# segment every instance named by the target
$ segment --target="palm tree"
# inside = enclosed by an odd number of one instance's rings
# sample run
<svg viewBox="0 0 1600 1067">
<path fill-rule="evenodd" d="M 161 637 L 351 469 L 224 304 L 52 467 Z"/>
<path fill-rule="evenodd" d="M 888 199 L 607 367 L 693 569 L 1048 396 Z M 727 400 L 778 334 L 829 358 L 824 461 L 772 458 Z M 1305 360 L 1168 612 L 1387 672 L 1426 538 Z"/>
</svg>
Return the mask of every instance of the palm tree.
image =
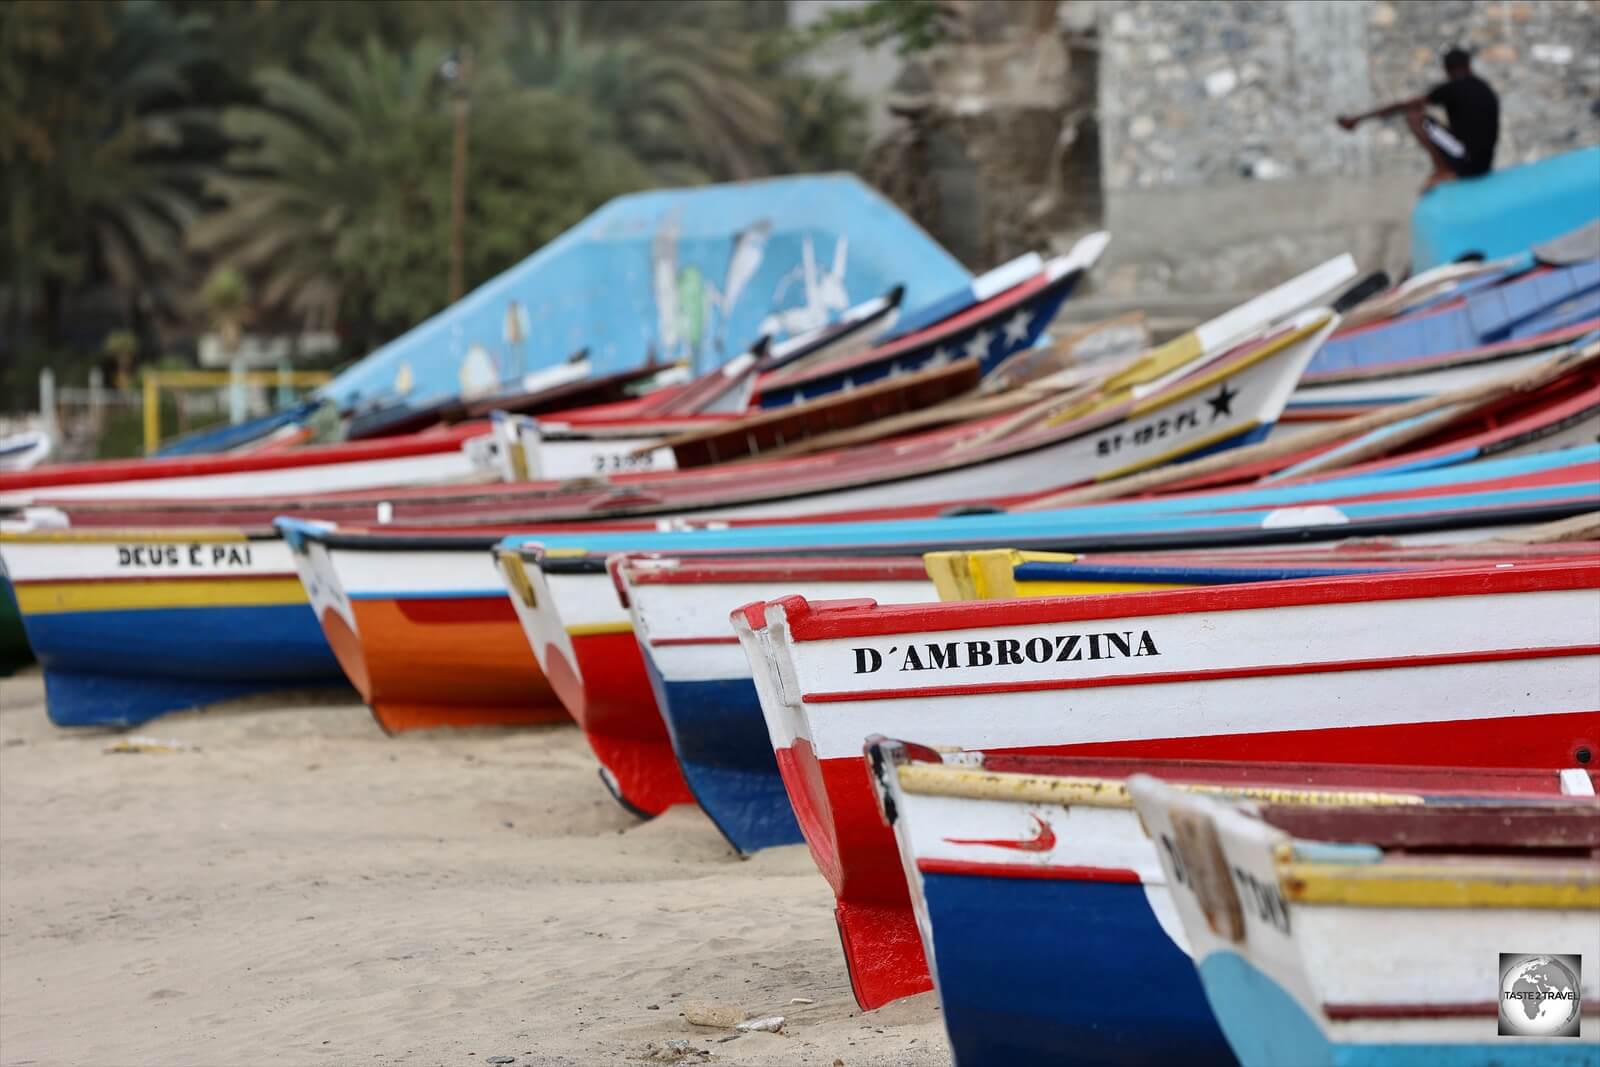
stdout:
<svg viewBox="0 0 1600 1067">
<path fill-rule="evenodd" d="M 438 71 L 447 51 L 427 44 L 399 53 L 371 41 L 361 49 L 316 46 L 304 71 L 271 68 L 256 77 L 260 105 L 228 110 L 223 127 L 239 144 L 210 188 L 227 206 L 195 227 L 190 240 L 195 249 L 250 278 L 262 309 L 284 311 L 308 326 L 326 328 L 335 323 L 379 336 L 408 326 L 447 303 L 443 263 L 449 237 L 450 119 Z M 515 85 L 491 65 L 473 77 L 467 271 L 469 283 L 483 280 L 520 259 L 613 195 L 644 186 L 647 176 L 629 157 L 592 142 L 593 123 L 580 103 Z"/>
<path fill-rule="evenodd" d="M 730 19 L 741 6 L 685 0 L 647 6 L 613 0 L 595 4 L 553 3 L 535 6 L 505 50 L 506 62 L 520 83 L 584 101 L 601 123 L 600 135 L 636 156 L 660 181 L 674 183 L 745 178 L 767 173 L 770 152 L 782 139 L 779 106 L 755 63 L 756 40 Z"/>
<path fill-rule="evenodd" d="M 54 330 L 66 289 L 101 273 L 124 294 L 131 314 L 145 295 L 166 303 L 165 286 L 183 273 L 182 232 L 201 210 L 204 180 L 212 167 L 198 143 L 215 127 L 210 112 L 194 106 L 196 68 L 210 58 L 204 17 L 174 15 L 166 6 L 146 0 L 115 4 L 5 4 L 0 10 L 0 168 L 5 182 L 6 276 L 15 288 L 41 291 L 46 333 Z"/>
</svg>

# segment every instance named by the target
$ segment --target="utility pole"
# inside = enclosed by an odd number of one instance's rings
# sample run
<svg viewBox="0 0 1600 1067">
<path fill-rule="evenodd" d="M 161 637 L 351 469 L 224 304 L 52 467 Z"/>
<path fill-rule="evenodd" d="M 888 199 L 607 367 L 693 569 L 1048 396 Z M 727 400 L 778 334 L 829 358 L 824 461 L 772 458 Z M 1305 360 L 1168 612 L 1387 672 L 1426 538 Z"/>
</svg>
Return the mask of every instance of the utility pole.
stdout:
<svg viewBox="0 0 1600 1067">
<path fill-rule="evenodd" d="M 452 83 L 454 126 L 451 220 L 450 275 L 450 299 L 453 304 L 464 295 L 464 239 L 466 196 L 466 180 L 470 107 L 469 85 L 472 67 L 472 50 L 464 46 L 458 58 L 447 62 L 441 73 Z"/>
</svg>

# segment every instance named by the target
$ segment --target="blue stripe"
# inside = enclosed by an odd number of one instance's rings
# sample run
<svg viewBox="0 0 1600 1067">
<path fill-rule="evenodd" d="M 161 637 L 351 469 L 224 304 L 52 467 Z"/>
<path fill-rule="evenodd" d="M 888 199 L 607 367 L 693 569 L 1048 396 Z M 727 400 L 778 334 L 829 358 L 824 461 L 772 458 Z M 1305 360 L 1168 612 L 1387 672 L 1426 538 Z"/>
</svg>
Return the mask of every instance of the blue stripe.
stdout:
<svg viewBox="0 0 1600 1067">
<path fill-rule="evenodd" d="M 1387 572 L 1394 569 L 1367 565 L 1353 565 L 1342 567 L 1276 567 L 1242 568 L 1187 566 L 1091 565 L 1067 562 L 1031 561 L 1013 567 L 1013 577 L 1017 582 L 1046 581 L 1182 583 L 1194 585 L 1216 585 L 1315 578 L 1355 574 Z"/>
<path fill-rule="evenodd" d="M 274 689 L 347 683 L 308 604 L 144 609 L 28 615 L 23 619 L 31 642 L 45 670 L 49 715 L 59 725 L 133 725 L 165 712 Z"/>
<path fill-rule="evenodd" d="M 1140 884 L 925 873 L 922 880 L 932 927 L 937 984 L 956 1063 L 963 1067 L 1010 1067 L 1022 1064 L 1230 1064 L 1234 1061 L 1208 1005 L 1190 958 L 1162 931 Z"/>
<path fill-rule="evenodd" d="M 1265 517 L 1265 510 L 1227 515 L 1194 514 L 1212 509 L 1271 509 L 1313 500 L 1375 492 L 1404 493 L 1415 489 L 1448 487 L 1466 482 L 1528 474 L 1600 461 L 1600 446 L 1591 444 L 1528 456 L 1492 460 L 1435 471 L 1372 475 L 1230 493 L 1147 500 L 1051 511 L 964 516 L 931 520 L 904 520 L 680 531 L 569 534 L 545 533 L 507 537 L 501 544 L 507 548 L 539 544 L 551 549 L 570 548 L 593 552 L 698 550 L 904 544 L 1004 543 L 1084 535 L 1251 527 Z M 1384 502 L 1385 512 L 1369 504 L 1358 513 L 1371 518 L 1453 506 L 1492 506 L 1510 501 L 1500 493 L 1472 493 L 1417 502 Z M 320 530 L 308 524 L 301 525 L 306 538 L 318 539 Z M 1343 509 L 1354 515 L 1358 506 Z"/>
<path fill-rule="evenodd" d="M 647 648 L 643 657 L 681 770 L 698 803 L 730 843 L 744 855 L 769 847 L 801 843 L 803 839 L 782 781 L 753 680 L 748 676 L 736 679 L 687 682 L 664 682 Z"/>
</svg>

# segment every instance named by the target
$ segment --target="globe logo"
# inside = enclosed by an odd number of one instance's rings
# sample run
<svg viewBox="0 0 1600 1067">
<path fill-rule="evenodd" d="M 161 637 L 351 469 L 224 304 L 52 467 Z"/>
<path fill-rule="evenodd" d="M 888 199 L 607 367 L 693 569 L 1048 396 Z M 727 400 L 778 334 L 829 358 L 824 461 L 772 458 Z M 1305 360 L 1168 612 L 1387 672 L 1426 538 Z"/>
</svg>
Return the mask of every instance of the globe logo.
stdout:
<svg viewBox="0 0 1600 1067">
<path fill-rule="evenodd" d="M 1578 1036 L 1581 1010 L 1580 959 L 1577 955 L 1538 955 L 1502 953 L 1501 958 L 1501 975 L 1499 1005 L 1499 1033 L 1503 1035 L 1537 1037 Z"/>
</svg>

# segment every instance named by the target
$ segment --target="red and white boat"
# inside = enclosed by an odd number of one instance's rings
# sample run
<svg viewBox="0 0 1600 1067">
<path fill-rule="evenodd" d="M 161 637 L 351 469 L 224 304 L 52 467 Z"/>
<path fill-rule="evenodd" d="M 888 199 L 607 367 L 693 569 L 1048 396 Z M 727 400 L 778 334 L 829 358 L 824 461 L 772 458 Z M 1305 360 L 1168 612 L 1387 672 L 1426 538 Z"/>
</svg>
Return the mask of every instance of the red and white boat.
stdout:
<svg viewBox="0 0 1600 1067">
<path fill-rule="evenodd" d="M 871 734 L 916 735 L 931 745 L 983 751 L 1201 759 L 1438 764 L 1559 768 L 1587 764 L 1600 749 L 1600 559 L 1092 597 L 887 607 L 865 602 L 810 603 L 799 596 L 748 605 L 731 616 L 752 670 L 780 769 L 813 856 L 836 892 L 838 920 L 857 998 L 866 1009 L 927 988 L 929 981 L 901 867 L 860 763 L 862 739 Z"/>
</svg>

